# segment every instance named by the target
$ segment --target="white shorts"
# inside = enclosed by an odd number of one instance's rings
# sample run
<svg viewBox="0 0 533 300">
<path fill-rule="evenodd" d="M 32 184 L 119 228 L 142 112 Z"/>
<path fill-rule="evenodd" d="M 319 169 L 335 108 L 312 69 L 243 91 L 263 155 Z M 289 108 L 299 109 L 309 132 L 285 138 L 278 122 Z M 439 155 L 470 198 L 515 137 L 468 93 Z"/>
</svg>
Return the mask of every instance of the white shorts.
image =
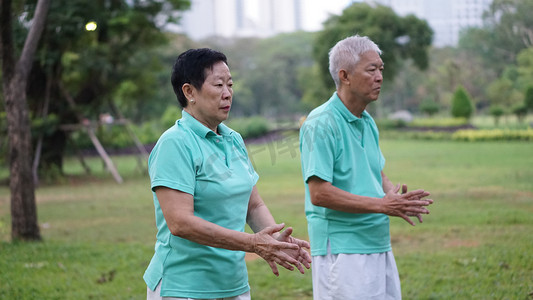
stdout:
<svg viewBox="0 0 533 300">
<path fill-rule="evenodd" d="M 160 294 L 161 286 L 161 282 L 160 282 L 154 291 L 147 287 L 147 300 L 196 300 L 192 298 L 187 298 L 165 297 L 161 297 Z M 251 298 L 250 291 L 249 291 L 245 293 L 234 297 L 219 298 L 213 299 L 202 299 L 205 300 L 251 300 Z"/>
<path fill-rule="evenodd" d="M 370 254 L 331 254 L 328 246 L 328 254 L 323 256 L 312 256 L 312 272 L 313 294 L 314 300 L 352 300 L 359 299 L 370 300 L 401 299 L 401 290 L 399 276 L 393 253 L 391 251 L 382 253 Z"/>
</svg>

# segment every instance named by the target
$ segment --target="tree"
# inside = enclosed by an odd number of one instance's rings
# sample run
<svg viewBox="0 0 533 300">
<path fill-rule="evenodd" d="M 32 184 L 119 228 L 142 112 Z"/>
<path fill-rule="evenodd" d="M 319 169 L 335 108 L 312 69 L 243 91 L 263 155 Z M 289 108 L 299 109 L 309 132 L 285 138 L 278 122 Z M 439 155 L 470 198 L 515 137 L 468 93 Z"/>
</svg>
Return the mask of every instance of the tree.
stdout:
<svg viewBox="0 0 533 300">
<path fill-rule="evenodd" d="M 293 32 L 262 39 L 251 38 L 239 39 L 226 39 L 214 40 L 213 47 L 220 49 L 228 56 L 228 60 L 234 80 L 234 107 L 232 107 L 232 115 L 246 115 L 259 114 L 270 117 L 279 118 L 287 117 L 302 110 L 300 101 L 304 91 L 299 84 L 303 70 L 307 71 L 313 64 L 311 52 L 313 33 L 305 32 Z"/>
<path fill-rule="evenodd" d="M 149 114 L 162 114 L 168 102 L 159 104 L 149 100 L 162 98 L 156 96 L 160 89 L 156 87 L 163 64 L 156 49 L 168 41 L 162 29 L 167 22 L 176 21 L 173 15 L 177 10 L 187 8 L 190 3 L 186 0 L 150 0 L 140 1 L 118 0 L 109 1 L 55 0 L 51 4 L 49 17 L 30 77 L 28 98 L 31 115 L 44 118 L 44 112 L 55 118 L 58 122 L 47 122 L 48 126 L 43 136 L 40 174 L 46 174 L 49 170 L 62 172 L 64 157 L 70 133 L 61 128 L 65 125 L 78 124 L 82 118 L 96 124 L 101 114 L 110 113 L 117 118 L 124 114 L 135 121 L 142 121 Z M 24 24 L 32 15 L 32 10 L 17 11 L 19 24 Z M 88 22 L 94 22 L 96 29 L 89 32 L 85 27 Z M 164 67 L 167 74 L 170 64 Z M 51 101 L 42 101 L 47 97 Z"/>
<path fill-rule="evenodd" d="M 31 165 L 32 159 L 31 133 L 26 91 L 28 80 L 34 57 L 44 26 L 49 7 L 50 0 L 38 0 L 31 26 L 18 60 L 16 59 L 12 28 L 12 2 L 8 0 L 1 0 L 0 5 L 1 24 L 0 41 L 0 49 L 2 61 L 3 90 L 7 120 L 9 149 L 11 208 L 12 228 L 11 235 L 13 240 L 40 240 L 41 237 L 37 221 L 37 213 Z"/>
<path fill-rule="evenodd" d="M 419 106 L 419 110 L 424 113 L 430 116 L 430 117 L 437 113 L 438 112 L 440 108 L 438 104 L 434 100 L 430 98 L 427 98 L 421 102 Z"/>
<path fill-rule="evenodd" d="M 460 36 L 459 47 L 467 50 L 477 56 L 482 57 L 487 68 L 496 70 L 498 74 L 501 74 L 507 65 L 514 63 L 517 55 L 520 51 L 533 45 L 533 19 L 530 15 L 533 10 L 533 1 L 529 0 L 494 0 L 483 16 L 484 24 L 482 28 L 472 28 L 468 29 Z"/>
<path fill-rule="evenodd" d="M 525 107 L 526 107 L 528 111 L 533 111 L 533 86 L 529 86 L 526 91 L 524 101 Z"/>
<path fill-rule="evenodd" d="M 523 122 L 527 114 L 527 108 L 524 103 L 519 103 L 521 104 L 514 105 L 511 109 L 511 110 L 515 115 L 520 123 L 524 123 Z"/>
<path fill-rule="evenodd" d="M 516 83 L 516 88 L 520 90 L 520 91 L 524 91 L 528 89 L 531 85 L 533 81 L 533 47 L 529 47 L 520 51 L 517 56 L 515 69 L 517 74 L 515 79 Z"/>
<path fill-rule="evenodd" d="M 463 86 L 459 86 L 454 93 L 452 101 L 452 105 L 451 112 L 453 117 L 458 118 L 463 118 L 470 119 L 473 113 L 473 107 L 472 102 L 470 96 L 466 90 Z"/>
<path fill-rule="evenodd" d="M 500 117 L 503 116 L 505 112 L 503 108 L 499 105 L 494 105 L 489 108 L 489 112 L 492 117 L 493 115 L 495 125 L 498 126 L 499 124 Z"/>
<path fill-rule="evenodd" d="M 503 76 L 489 84 L 487 88 L 487 96 L 489 100 L 492 105 L 500 105 L 506 107 L 511 107 L 518 104 L 522 102 L 523 96 L 521 92 L 514 87 L 514 82 L 511 80 Z"/>
<path fill-rule="evenodd" d="M 382 58 L 385 63 L 384 80 L 391 82 L 398 71 L 402 59 L 411 59 L 418 68 L 425 69 L 428 65 L 427 49 L 431 44 L 433 32 L 426 21 L 419 19 L 412 15 L 401 17 L 395 14 L 391 8 L 380 5 L 373 7 L 364 3 L 354 3 L 343 11 L 341 15 L 330 17 L 324 24 L 324 29 L 319 32 L 314 44 L 313 56 L 320 69 L 320 75 L 326 88 L 333 89 L 334 84 L 328 69 L 328 54 L 330 49 L 340 40 L 353 35 L 369 36 L 383 51 Z M 325 99 L 317 99 L 318 103 Z"/>
</svg>

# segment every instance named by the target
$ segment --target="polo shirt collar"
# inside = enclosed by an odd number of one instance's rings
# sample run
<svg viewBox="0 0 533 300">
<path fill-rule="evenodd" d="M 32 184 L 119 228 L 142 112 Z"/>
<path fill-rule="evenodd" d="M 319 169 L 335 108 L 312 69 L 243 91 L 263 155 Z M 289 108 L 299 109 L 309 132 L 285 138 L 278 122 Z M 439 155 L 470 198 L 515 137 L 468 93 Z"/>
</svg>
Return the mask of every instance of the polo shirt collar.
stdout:
<svg viewBox="0 0 533 300">
<path fill-rule="evenodd" d="M 353 122 L 361 120 L 364 118 L 368 118 L 370 116 L 369 115 L 365 109 L 362 113 L 361 118 L 358 117 L 351 113 L 338 96 L 337 92 L 334 92 L 334 93 L 331 98 L 331 102 L 332 104 L 335 108 L 347 122 Z"/>
<path fill-rule="evenodd" d="M 199 136 L 204 138 L 210 136 L 210 135 L 214 136 L 218 135 L 215 132 L 208 128 L 189 114 L 189 113 L 182 109 L 182 120 L 186 126 L 190 128 L 193 132 Z M 218 131 L 221 136 L 231 135 L 234 131 L 224 124 L 218 124 Z"/>
</svg>

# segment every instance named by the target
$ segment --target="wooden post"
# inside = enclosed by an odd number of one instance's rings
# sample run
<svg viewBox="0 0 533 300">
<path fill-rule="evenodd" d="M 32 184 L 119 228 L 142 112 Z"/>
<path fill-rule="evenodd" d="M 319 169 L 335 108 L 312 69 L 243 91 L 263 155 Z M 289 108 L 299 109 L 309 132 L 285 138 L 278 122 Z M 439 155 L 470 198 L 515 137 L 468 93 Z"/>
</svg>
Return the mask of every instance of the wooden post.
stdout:
<svg viewBox="0 0 533 300">
<path fill-rule="evenodd" d="M 99 141 L 92 127 L 88 126 L 86 126 L 86 130 L 91 140 L 97 151 L 104 161 L 108 170 L 110 171 L 117 183 L 122 183 L 123 181 L 122 177 L 120 175 L 114 165 L 112 161 Z"/>
<path fill-rule="evenodd" d="M 108 170 L 111 172 L 117 183 L 122 183 L 123 181 L 122 177 L 119 174 L 112 161 L 99 141 L 93 129 L 90 124 L 85 126 L 88 135 L 91 140 L 97 151 L 104 161 Z M 77 109 L 74 99 L 70 95 L 63 85 L 59 81 L 59 86 L 67 101 L 76 114 L 80 123 L 83 124 L 83 118 Z"/>
</svg>

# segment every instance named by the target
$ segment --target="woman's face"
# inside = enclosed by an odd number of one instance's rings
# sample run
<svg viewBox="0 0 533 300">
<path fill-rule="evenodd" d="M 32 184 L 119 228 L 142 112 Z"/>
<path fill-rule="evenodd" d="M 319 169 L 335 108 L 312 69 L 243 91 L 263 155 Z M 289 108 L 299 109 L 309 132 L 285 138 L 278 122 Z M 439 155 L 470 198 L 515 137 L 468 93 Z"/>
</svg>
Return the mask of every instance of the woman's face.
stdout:
<svg viewBox="0 0 533 300">
<path fill-rule="evenodd" d="M 215 130 L 218 125 L 228 117 L 232 102 L 233 88 L 232 90 L 233 83 L 229 68 L 224 62 L 221 61 L 214 64 L 211 69 L 206 69 L 206 78 L 200 90 L 197 89 L 190 85 L 190 95 L 187 99 L 194 100 L 187 105 L 186 111 L 210 129 Z M 188 94 L 184 91 L 186 95 Z"/>
</svg>

